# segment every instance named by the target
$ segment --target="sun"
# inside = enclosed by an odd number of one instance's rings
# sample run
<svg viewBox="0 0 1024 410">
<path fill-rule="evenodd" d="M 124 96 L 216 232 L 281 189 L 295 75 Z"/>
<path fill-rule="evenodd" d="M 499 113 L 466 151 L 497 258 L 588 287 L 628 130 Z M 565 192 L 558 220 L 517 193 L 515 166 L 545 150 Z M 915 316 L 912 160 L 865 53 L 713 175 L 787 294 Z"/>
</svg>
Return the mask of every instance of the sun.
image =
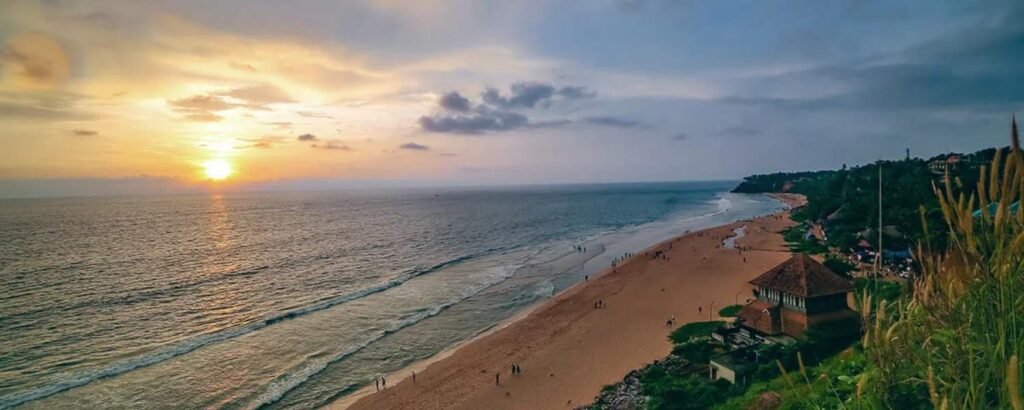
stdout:
<svg viewBox="0 0 1024 410">
<path fill-rule="evenodd" d="M 230 163 L 223 159 L 214 159 L 202 163 L 204 176 L 212 180 L 224 180 L 232 174 L 233 170 Z"/>
</svg>

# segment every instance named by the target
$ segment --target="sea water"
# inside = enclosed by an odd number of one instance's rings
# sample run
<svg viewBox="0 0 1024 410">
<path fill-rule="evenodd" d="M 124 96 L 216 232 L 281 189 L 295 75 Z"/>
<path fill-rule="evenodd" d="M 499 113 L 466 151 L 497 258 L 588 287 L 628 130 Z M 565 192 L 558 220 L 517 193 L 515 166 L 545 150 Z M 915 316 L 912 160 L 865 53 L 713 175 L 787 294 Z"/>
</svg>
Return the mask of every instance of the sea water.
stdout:
<svg viewBox="0 0 1024 410">
<path fill-rule="evenodd" d="M 53 408 L 314 408 L 345 396 L 379 377 L 436 354 L 487 329 L 609 265 L 613 259 L 687 231 L 779 211 L 783 204 L 762 195 L 727 194 L 734 182 L 665 183 L 405 190 L 8 200 L 0 201 L 0 407 Z"/>
</svg>

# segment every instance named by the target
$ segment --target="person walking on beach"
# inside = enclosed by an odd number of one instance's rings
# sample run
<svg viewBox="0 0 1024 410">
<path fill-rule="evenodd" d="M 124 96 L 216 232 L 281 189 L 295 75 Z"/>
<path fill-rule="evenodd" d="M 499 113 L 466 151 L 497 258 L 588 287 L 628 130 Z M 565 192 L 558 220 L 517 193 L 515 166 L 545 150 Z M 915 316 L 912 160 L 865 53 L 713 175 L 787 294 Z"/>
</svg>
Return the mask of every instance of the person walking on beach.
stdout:
<svg viewBox="0 0 1024 410">
<path fill-rule="evenodd" d="M 412 371 L 412 380 L 415 385 L 416 382 L 416 375 L 415 371 Z"/>
<path fill-rule="evenodd" d="M 500 372 L 496 372 L 495 379 L 495 383 L 496 385 L 500 385 Z"/>
<path fill-rule="evenodd" d="M 380 377 L 381 381 L 381 387 L 386 390 L 386 378 L 382 376 Z"/>
<path fill-rule="evenodd" d="M 375 383 L 376 391 L 379 392 L 380 390 L 380 378 L 375 378 Z"/>
</svg>

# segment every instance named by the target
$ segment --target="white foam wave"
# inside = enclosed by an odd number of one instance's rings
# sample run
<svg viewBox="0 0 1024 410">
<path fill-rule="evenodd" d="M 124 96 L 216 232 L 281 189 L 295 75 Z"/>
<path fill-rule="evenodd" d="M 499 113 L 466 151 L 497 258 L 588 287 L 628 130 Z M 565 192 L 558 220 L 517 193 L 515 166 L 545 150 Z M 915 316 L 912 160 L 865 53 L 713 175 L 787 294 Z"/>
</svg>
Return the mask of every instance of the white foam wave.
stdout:
<svg viewBox="0 0 1024 410">
<path fill-rule="evenodd" d="M 97 380 L 117 376 L 139 368 L 150 366 L 187 353 L 206 346 L 239 337 L 282 321 L 291 319 L 365 297 L 400 285 L 413 278 L 470 258 L 470 255 L 426 269 L 415 272 L 363 290 L 327 299 L 312 305 L 272 315 L 262 320 L 242 326 L 195 337 L 182 343 L 142 356 L 115 363 L 99 369 L 64 376 L 61 381 L 9 396 L 0 397 L 0 408 L 7 408 L 48 397 L 61 392 L 86 385 Z"/>
<path fill-rule="evenodd" d="M 318 358 L 304 362 L 298 369 L 279 377 L 269 384 L 266 390 L 250 403 L 247 408 L 254 409 L 269 405 L 281 399 L 284 395 L 298 387 L 333 364 L 353 354 L 386 336 L 440 313 L 446 309 L 473 296 L 487 288 L 497 284 L 514 275 L 517 267 L 511 266 L 499 266 L 489 270 L 490 276 L 476 286 L 468 287 L 461 292 L 454 298 L 445 303 L 436 305 L 429 309 L 394 323 L 386 329 L 375 333 L 359 344 L 338 352 L 331 356 Z"/>
</svg>

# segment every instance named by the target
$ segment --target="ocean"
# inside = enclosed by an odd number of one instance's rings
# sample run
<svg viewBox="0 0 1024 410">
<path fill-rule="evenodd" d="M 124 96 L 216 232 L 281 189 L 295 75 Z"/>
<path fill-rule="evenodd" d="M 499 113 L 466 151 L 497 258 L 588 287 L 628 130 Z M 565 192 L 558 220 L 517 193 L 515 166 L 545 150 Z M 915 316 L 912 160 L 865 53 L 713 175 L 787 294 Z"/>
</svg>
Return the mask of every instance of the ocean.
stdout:
<svg viewBox="0 0 1024 410">
<path fill-rule="evenodd" d="M 614 258 L 689 231 L 782 210 L 782 204 L 764 195 L 727 193 L 735 181 L 439 189 L 0 200 L 0 408 L 315 408 L 345 396 L 382 376 L 433 356 L 488 329 L 608 266 Z"/>
</svg>

